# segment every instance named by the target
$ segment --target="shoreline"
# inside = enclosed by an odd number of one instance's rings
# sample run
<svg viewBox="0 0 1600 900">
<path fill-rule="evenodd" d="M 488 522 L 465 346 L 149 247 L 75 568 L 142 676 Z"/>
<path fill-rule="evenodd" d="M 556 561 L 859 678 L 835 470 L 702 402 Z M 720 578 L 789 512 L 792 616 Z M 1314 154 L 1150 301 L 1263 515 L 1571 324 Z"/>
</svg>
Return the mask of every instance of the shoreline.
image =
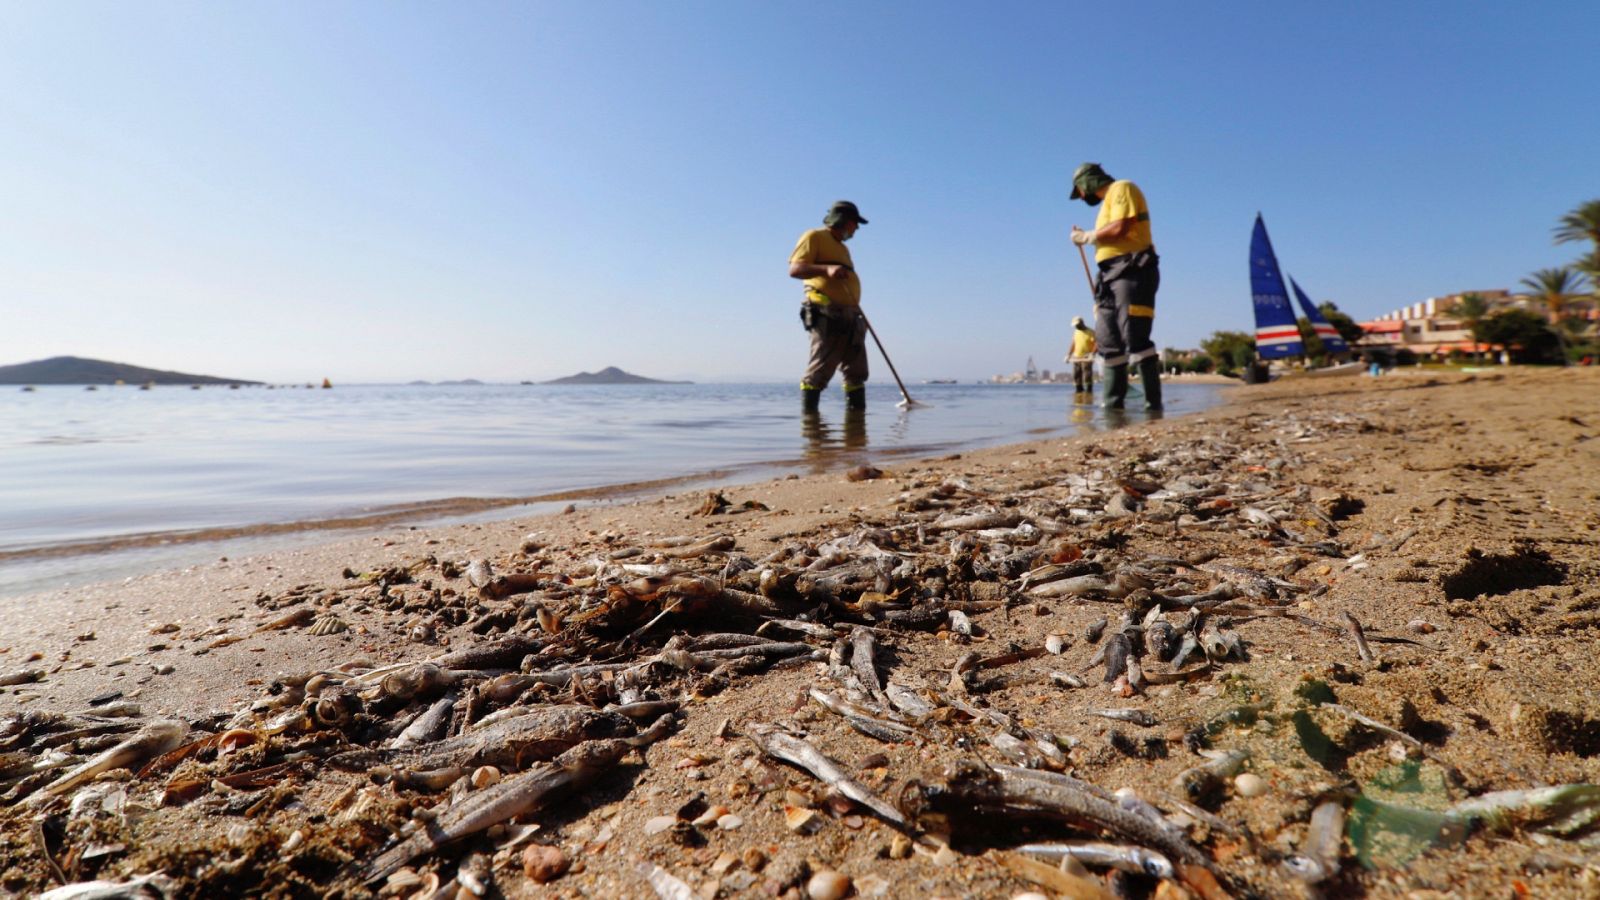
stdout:
<svg viewBox="0 0 1600 900">
<path fill-rule="evenodd" d="M 425 498 L 356 509 L 340 510 L 283 521 L 247 522 L 180 529 L 145 531 L 55 540 L 0 548 L 0 601 L 55 590 L 73 590 L 87 585 L 81 575 L 88 568 L 103 568 L 119 578 L 149 574 L 161 568 L 184 568 L 224 556 L 256 556 L 320 540 L 338 541 L 380 534 L 389 529 L 411 527 L 436 528 L 459 524 L 490 522 L 549 514 L 570 503 L 616 504 L 661 493 L 717 484 L 743 485 L 798 474 L 826 472 L 846 468 L 867 459 L 894 460 L 1001 446 L 1018 441 L 1020 432 L 979 438 L 953 437 L 944 441 L 871 448 L 823 447 L 813 454 L 782 456 L 648 478 L 578 486 L 513 497 L 469 496 Z M 1032 432 L 1060 436 L 1109 426 L 1094 417 L 1067 420 Z M 51 579 L 73 579 L 65 583 L 48 584 Z M 1140 414 L 1128 417 L 1136 424 Z M 825 417 L 824 427 L 835 423 Z"/>
<path fill-rule="evenodd" d="M 80 588 L 0 600 L 0 674 L 37 667 L 43 681 L 0 689 L 0 712 L 82 709 L 113 692 L 151 715 L 205 716 L 249 704 L 279 672 L 329 671 L 358 657 L 376 664 L 427 658 L 481 640 L 458 626 L 423 644 L 410 640 L 408 617 L 378 610 L 358 574 L 435 559 L 572 572 L 611 549 L 669 536 L 727 534 L 748 557 L 911 518 L 906 500 L 947 482 L 996 499 L 1052 491 L 1088 472 L 1131 471 L 1136 484 L 1232 445 L 1245 451 L 1207 463 L 1264 508 L 1317 501 L 1338 512 L 1338 556 L 1319 556 L 1264 540 L 1260 529 L 1179 528 L 1148 513 L 1071 532 L 1072 540 L 1169 557 L 1208 548 L 1240 567 L 1296 566 L 1283 576 L 1316 591 L 1297 603 L 1299 613 L 1327 623 L 1351 613 L 1374 639 L 1380 662 L 1364 664 L 1346 637 L 1314 639 L 1281 618 L 1238 625 L 1251 653 L 1197 684 L 1172 685 L 1126 700 L 1098 685 L 1066 692 L 1043 676 L 1052 667 L 1077 673 L 1095 652 L 1083 629 L 1118 610 L 1103 603 L 1030 604 L 972 615 L 980 636 L 968 648 L 945 634 L 885 632 L 899 669 L 946 673 L 964 652 L 1042 645 L 1046 632 L 1069 636 L 1067 651 L 995 670 L 1016 683 L 987 690 L 982 702 L 1080 739 L 1068 771 L 1107 788 L 1165 783 L 1198 759 L 1181 742 L 1184 728 L 1244 702 L 1287 713 L 1305 679 L 1325 680 L 1344 705 L 1420 739 L 1422 775 L 1442 797 L 1600 779 L 1600 699 L 1589 638 L 1600 624 L 1600 515 L 1593 480 L 1600 454 L 1600 376 L 1577 369 L 1240 386 L 1221 407 L 1119 430 L 880 463 L 886 477 L 852 482 L 839 471 L 645 497 L 541 517 L 402 530 Z M 743 816 L 745 829 L 709 834 L 714 852 L 760 845 L 775 862 L 808 856 L 858 879 L 887 876 L 926 894 L 1010 896 L 1031 884 L 965 844 L 954 861 L 882 859 L 886 828 L 826 825 L 816 838 L 787 833 L 770 797 L 730 795 L 744 740 L 722 740 L 720 722 L 767 721 L 788 711 L 844 759 L 888 753 L 897 777 L 934 778 L 955 747 L 875 744 L 803 704 L 806 687 L 820 679 L 811 667 L 740 679 L 691 705 L 682 733 L 649 753 L 637 787 L 616 783 L 547 824 L 542 839 L 586 864 L 545 889 L 552 896 L 639 896 L 639 858 L 703 885 L 714 860 L 640 831 L 645 821 L 701 791 Z M 1385 740 L 1317 713 L 1317 724 L 1341 750 L 1335 763 L 1310 762 L 1289 726 L 1225 731 L 1219 743 L 1250 748 L 1270 789 L 1258 798 L 1229 797 L 1214 812 L 1282 855 L 1300 846 L 1317 788 L 1354 779 L 1369 789 L 1395 764 Z M 1346 864 L 1340 891 L 1387 897 L 1506 893 L 1519 878 L 1538 896 L 1577 896 L 1600 877 L 1591 863 L 1527 866 L 1538 845 L 1515 835 L 1431 848 L 1399 867 Z M 1144 732 L 1162 752 L 1147 759 L 1114 750 L 1114 724 L 1083 715 L 1084 706 L 1138 705 L 1171 725 Z M 1211 837 L 1208 849 L 1235 878 L 1257 890 L 1286 889 L 1270 856 Z M 304 628 L 258 631 L 290 597 L 308 598 L 350 624 L 349 631 L 318 637 Z M 0 855 L 35 890 L 47 885 L 39 862 L 14 849 Z M 494 869 L 506 896 L 532 889 L 513 860 Z M 721 494 L 735 511 L 748 501 L 767 508 L 699 516 L 709 494 Z M 110 863 L 98 877 L 129 876 L 139 869 L 129 860 Z M 432 575 L 432 584 L 466 595 L 466 581 Z M 275 833 L 286 839 L 294 815 L 285 811 Z M 780 766 L 796 789 L 815 783 Z M 1525 584 L 1499 571 L 1543 573 Z M 1290 533 L 1312 526 L 1285 520 Z"/>
</svg>

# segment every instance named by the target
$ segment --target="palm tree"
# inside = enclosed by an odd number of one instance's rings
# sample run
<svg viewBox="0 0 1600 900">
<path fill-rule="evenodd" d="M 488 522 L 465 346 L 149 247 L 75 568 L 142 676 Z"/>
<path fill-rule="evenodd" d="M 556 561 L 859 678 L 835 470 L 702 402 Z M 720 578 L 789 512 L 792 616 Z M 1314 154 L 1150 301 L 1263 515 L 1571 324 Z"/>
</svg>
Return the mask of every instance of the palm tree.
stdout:
<svg viewBox="0 0 1600 900">
<path fill-rule="evenodd" d="M 1561 217 L 1554 232 L 1555 242 L 1560 243 L 1587 241 L 1593 245 L 1589 253 L 1581 257 L 1574 267 L 1589 278 L 1592 286 L 1600 290 L 1600 200 L 1591 200 L 1580 205 L 1573 211 Z"/>
<path fill-rule="evenodd" d="M 1584 295 L 1584 276 L 1568 267 L 1540 269 L 1520 282 L 1532 290 L 1532 295 L 1546 306 L 1550 323 L 1555 324 L 1561 319 L 1564 306 L 1568 300 Z"/>
<path fill-rule="evenodd" d="M 1482 358 L 1482 322 L 1488 313 L 1489 303 L 1480 293 L 1472 292 L 1461 296 L 1453 311 L 1455 316 L 1465 324 L 1474 342 L 1475 360 L 1481 364 Z"/>
</svg>

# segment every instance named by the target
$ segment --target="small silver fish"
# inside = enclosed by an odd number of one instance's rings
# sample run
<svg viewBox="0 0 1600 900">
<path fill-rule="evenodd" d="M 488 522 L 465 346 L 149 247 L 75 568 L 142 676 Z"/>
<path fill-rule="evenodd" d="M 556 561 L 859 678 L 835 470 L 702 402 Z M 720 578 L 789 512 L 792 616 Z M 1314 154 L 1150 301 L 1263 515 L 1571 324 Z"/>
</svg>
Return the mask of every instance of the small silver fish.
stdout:
<svg viewBox="0 0 1600 900">
<path fill-rule="evenodd" d="M 1330 800 L 1322 803 L 1313 812 L 1301 852 L 1284 860 L 1283 867 L 1291 877 L 1309 884 L 1315 884 L 1333 877 L 1339 871 L 1339 858 L 1344 828 L 1344 808 L 1342 802 Z"/>
<path fill-rule="evenodd" d="M 1134 874 L 1145 875 L 1160 879 L 1175 878 L 1175 867 L 1165 855 L 1141 846 L 1100 842 L 1028 843 L 1014 849 L 1018 852 L 1057 862 L 1070 858 L 1088 865 L 1105 866 Z"/>
<path fill-rule="evenodd" d="M 1087 711 L 1093 715 L 1147 727 L 1152 727 L 1159 724 L 1159 720 L 1145 710 L 1134 708 L 1116 708 L 1112 709 L 1091 709 Z"/>
</svg>

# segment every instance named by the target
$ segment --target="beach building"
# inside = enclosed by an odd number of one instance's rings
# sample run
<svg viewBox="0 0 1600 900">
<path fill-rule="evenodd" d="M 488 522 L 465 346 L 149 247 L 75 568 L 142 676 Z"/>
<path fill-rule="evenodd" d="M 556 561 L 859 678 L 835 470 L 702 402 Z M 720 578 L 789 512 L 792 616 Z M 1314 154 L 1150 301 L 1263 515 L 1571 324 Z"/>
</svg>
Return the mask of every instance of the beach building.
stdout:
<svg viewBox="0 0 1600 900">
<path fill-rule="evenodd" d="M 1441 361 L 1452 353 L 1469 354 L 1497 350 L 1492 345 L 1475 343 L 1465 323 L 1452 313 L 1467 293 L 1476 293 L 1486 299 L 1491 313 L 1500 308 L 1525 305 L 1526 298 L 1514 296 L 1508 290 L 1480 290 L 1426 299 L 1359 324 L 1364 334 L 1356 345 L 1358 350 L 1408 351 L 1419 357 L 1431 357 Z"/>
</svg>

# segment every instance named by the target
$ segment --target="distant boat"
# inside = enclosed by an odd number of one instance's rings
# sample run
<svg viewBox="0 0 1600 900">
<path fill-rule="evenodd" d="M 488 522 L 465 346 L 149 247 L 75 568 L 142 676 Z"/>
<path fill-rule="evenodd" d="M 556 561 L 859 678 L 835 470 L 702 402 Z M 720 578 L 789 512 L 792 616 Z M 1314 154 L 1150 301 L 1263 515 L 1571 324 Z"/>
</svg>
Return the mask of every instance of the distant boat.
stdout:
<svg viewBox="0 0 1600 900">
<path fill-rule="evenodd" d="M 321 387 L 324 389 L 331 389 L 332 387 L 331 381 L 325 377 L 322 383 Z"/>
<path fill-rule="evenodd" d="M 923 381 L 924 384 L 955 384 L 958 382 L 954 379 L 931 379 Z"/>
<path fill-rule="evenodd" d="M 35 392 L 36 388 L 32 385 L 26 385 L 21 388 L 22 392 Z"/>
</svg>

